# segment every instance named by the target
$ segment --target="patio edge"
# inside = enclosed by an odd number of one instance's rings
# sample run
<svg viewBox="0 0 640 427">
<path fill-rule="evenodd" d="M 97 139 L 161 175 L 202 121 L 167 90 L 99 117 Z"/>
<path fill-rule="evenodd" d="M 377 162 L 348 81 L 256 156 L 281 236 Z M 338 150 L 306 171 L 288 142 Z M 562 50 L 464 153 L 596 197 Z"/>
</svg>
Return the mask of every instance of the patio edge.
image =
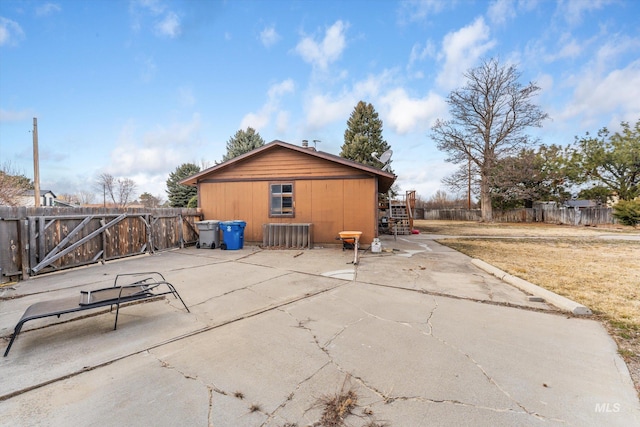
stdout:
<svg viewBox="0 0 640 427">
<path fill-rule="evenodd" d="M 475 258 L 470 262 L 479 268 L 512 285 L 529 294 L 540 297 L 549 303 L 564 311 L 567 311 L 575 315 L 591 315 L 592 311 L 587 307 L 527 281 L 507 273 L 479 259 Z"/>
</svg>

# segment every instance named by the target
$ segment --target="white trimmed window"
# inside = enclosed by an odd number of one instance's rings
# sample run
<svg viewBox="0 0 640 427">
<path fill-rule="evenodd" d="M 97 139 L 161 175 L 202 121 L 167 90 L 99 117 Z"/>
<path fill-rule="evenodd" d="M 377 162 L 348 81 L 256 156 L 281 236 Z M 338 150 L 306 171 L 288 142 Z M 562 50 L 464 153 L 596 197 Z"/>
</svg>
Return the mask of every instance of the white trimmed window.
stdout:
<svg viewBox="0 0 640 427">
<path fill-rule="evenodd" d="M 293 183 L 291 183 L 272 183 L 270 186 L 270 217 L 294 217 Z"/>
</svg>

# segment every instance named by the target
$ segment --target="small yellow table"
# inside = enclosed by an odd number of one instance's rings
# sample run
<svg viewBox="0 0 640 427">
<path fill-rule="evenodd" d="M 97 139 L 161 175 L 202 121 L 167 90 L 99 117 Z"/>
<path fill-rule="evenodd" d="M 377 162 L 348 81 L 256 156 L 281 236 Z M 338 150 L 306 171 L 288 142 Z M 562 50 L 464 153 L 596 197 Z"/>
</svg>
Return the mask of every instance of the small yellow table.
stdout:
<svg viewBox="0 0 640 427">
<path fill-rule="evenodd" d="M 360 231 L 340 231 L 339 234 L 340 238 L 343 242 L 348 241 L 354 241 L 354 259 L 353 264 L 356 265 L 358 264 L 358 257 L 359 239 L 363 233 Z"/>
</svg>

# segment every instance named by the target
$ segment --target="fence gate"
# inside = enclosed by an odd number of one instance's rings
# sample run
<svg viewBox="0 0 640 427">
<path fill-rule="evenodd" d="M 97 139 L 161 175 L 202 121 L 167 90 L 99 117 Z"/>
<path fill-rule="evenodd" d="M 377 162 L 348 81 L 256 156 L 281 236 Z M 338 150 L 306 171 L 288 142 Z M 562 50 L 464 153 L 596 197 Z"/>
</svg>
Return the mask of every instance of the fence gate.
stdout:
<svg viewBox="0 0 640 427">
<path fill-rule="evenodd" d="M 26 278 L 30 276 L 125 257 L 180 247 L 197 242 L 198 237 L 193 223 L 201 218 L 195 209 L 86 209 L 0 208 L 0 283 L 16 278 Z"/>
</svg>

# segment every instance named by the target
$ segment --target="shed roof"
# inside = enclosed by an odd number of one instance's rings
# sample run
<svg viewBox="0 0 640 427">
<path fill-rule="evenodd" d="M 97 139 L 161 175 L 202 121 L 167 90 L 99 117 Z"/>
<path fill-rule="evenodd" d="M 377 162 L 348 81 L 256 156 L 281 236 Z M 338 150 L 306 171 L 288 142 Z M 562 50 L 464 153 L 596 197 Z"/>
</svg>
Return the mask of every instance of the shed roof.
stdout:
<svg viewBox="0 0 640 427">
<path fill-rule="evenodd" d="M 242 162 L 279 147 L 288 149 L 349 167 L 365 172 L 377 177 L 378 181 L 378 191 L 383 192 L 387 192 L 395 182 L 396 176 L 392 173 L 331 154 L 325 152 L 317 151 L 311 148 L 294 145 L 278 140 L 274 140 L 267 144 L 222 163 L 216 165 L 191 176 L 180 181 L 180 184 L 194 186 L 206 176 L 213 175 L 239 162 Z"/>
<path fill-rule="evenodd" d="M 40 195 L 43 196 L 49 193 L 53 196 L 52 197 L 56 198 L 56 196 L 51 190 L 47 190 L 41 189 L 40 191 Z M 35 190 L 27 190 L 21 195 L 26 196 L 34 196 L 35 194 Z"/>
</svg>

